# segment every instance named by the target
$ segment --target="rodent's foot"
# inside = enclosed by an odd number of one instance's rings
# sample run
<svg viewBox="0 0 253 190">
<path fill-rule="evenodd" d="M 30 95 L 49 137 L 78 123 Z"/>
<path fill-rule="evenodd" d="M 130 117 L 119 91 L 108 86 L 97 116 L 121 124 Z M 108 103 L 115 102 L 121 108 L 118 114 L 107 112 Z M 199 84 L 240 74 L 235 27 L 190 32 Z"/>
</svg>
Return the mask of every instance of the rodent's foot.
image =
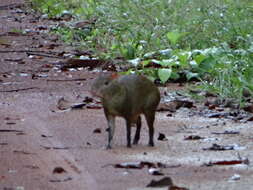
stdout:
<svg viewBox="0 0 253 190">
<path fill-rule="evenodd" d="M 112 149 L 111 145 L 107 145 L 106 147 L 107 151 L 108 149 Z"/>
<path fill-rule="evenodd" d="M 134 140 L 133 143 L 133 145 L 137 145 L 138 143 L 139 142 Z"/>
<path fill-rule="evenodd" d="M 153 147 L 154 147 L 154 143 L 152 142 L 148 144 L 148 146 Z"/>
</svg>

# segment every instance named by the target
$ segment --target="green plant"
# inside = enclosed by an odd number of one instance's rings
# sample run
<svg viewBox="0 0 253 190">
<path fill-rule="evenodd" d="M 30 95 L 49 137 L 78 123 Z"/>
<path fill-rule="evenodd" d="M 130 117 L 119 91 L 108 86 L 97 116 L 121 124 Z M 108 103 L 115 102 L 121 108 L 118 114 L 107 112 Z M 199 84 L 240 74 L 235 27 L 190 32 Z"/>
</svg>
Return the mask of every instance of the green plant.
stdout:
<svg viewBox="0 0 253 190">
<path fill-rule="evenodd" d="M 253 38 L 252 29 L 253 21 L 252 0 L 246 0 L 242 1 L 238 0 L 194 0 L 190 1 L 186 0 L 161 0 L 157 1 L 151 0 L 107 0 L 103 1 L 93 0 L 31 0 L 33 3 L 33 7 L 52 18 L 57 17 L 65 11 L 70 12 L 76 20 L 95 20 L 94 24 L 88 29 L 76 29 L 72 27 L 71 22 L 64 27 L 55 28 L 54 32 L 58 33 L 66 41 L 84 48 L 93 50 L 95 56 L 105 59 L 109 59 L 120 58 L 127 62 L 138 62 L 127 73 L 134 72 L 143 73 L 149 76 L 151 80 L 159 79 L 164 83 L 182 78 L 189 80 L 196 79 L 202 81 L 202 88 L 217 94 L 223 98 L 229 97 L 235 99 L 239 97 L 239 102 L 244 101 L 243 93 L 244 89 L 253 92 L 253 84 L 252 86 Z"/>
</svg>

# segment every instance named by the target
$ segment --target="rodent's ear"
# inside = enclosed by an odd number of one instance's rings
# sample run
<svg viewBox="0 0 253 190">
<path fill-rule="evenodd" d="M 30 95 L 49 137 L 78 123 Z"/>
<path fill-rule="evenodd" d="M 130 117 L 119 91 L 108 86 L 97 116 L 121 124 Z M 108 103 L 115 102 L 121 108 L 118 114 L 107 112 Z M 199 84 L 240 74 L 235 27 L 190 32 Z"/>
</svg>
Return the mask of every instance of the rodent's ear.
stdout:
<svg viewBox="0 0 253 190">
<path fill-rule="evenodd" d="M 118 78 L 118 74 L 116 73 L 112 73 L 110 77 L 111 79 L 115 79 Z"/>
</svg>

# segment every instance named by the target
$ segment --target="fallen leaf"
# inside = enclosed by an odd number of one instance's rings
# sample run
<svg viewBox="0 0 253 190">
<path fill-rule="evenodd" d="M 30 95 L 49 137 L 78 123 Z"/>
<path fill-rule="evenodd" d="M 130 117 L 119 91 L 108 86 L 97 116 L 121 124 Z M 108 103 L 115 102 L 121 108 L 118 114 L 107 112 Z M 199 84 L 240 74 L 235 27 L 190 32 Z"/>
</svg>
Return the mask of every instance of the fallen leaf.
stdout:
<svg viewBox="0 0 253 190">
<path fill-rule="evenodd" d="M 95 128 L 97 129 L 94 129 L 93 133 L 101 133 L 101 129 L 99 128 Z"/>
<path fill-rule="evenodd" d="M 93 98 L 91 97 L 86 96 L 84 100 L 82 101 L 85 103 L 89 103 L 93 102 Z"/>
<path fill-rule="evenodd" d="M 24 168 L 35 169 L 39 169 L 39 167 L 35 165 L 27 165 L 23 167 L 26 167 Z"/>
<path fill-rule="evenodd" d="M 204 164 L 204 166 L 208 166 L 219 165 L 231 165 L 244 164 L 249 165 L 249 160 L 247 159 L 243 159 L 245 160 L 227 160 L 217 161 L 211 162 Z"/>
<path fill-rule="evenodd" d="M 225 130 L 224 132 L 212 132 L 212 134 L 220 135 L 221 134 L 240 134 L 240 132 L 238 131 L 234 131 L 230 130 L 232 131 Z"/>
<path fill-rule="evenodd" d="M 10 187 L 3 187 L 3 190 L 16 190 L 14 188 Z"/>
<path fill-rule="evenodd" d="M 115 168 L 119 168 L 134 169 L 139 169 L 143 168 L 143 164 L 142 166 L 141 162 L 124 162 L 126 163 L 115 164 L 114 166 Z"/>
<path fill-rule="evenodd" d="M 189 190 L 189 189 L 182 187 L 174 186 L 174 185 L 170 187 L 169 186 L 168 190 Z"/>
<path fill-rule="evenodd" d="M 64 97 L 63 97 L 59 99 L 57 104 L 57 108 L 61 110 L 65 110 L 70 108 L 71 107 L 70 102 L 64 99 Z"/>
<path fill-rule="evenodd" d="M 64 168 L 60 167 L 55 167 L 53 171 L 53 174 L 57 174 L 66 173 L 66 170 Z"/>
<path fill-rule="evenodd" d="M 70 68 L 75 68 L 86 67 L 90 67 L 88 68 L 93 69 L 99 66 L 101 66 L 107 64 L 107 62 L 103 60 L 91 59 L 81 59 L 72 58 L 65 60 L 66 61 L 60 63 L 61 65 L 61 70 L 66 70 Z"/>
<path fill-rule="evenodd" d="M 43 25 L 38 25 L 38 27 L 37 25 L 35 29 L 38 30 L 47 30 L 48 29 L 47 26 Z"/>
<path fill-rule="evenodd" d="M 234 175 L 230 177 L 228 181 L 236 181 L 240 180 L 241 176 L 238 174 L 234 174 Z"/>
<path fill-rule="evenodd" d="M 5 58 L 4 61 L 17 62 L 19 62 L 23 60 L 22 58 Z"/>
<path fill-rule="evenodd" d="M 41 147 L 43 147 L 43 148 L 48 150 L 49 149 L 62 150 L 66 150 L 71 148 L 67 147 L 55 147 L 43 146 L 41 144 Z"/>
<path fill-rule="evenodd" d="M 253 115 L 252 117 L 250 117 L 246 120 L 249 121 L 253 121 Z"/>
<path fill-rule="evenodd" d="M 161 141 L 167 141 L 168 140 L 165 135 L 166 134 L 160 133 L 159 132 L 158 140 Z"/>
<path fill-rule="evenodd" d="M 176 103 L 172 102 L 168 103 L 160 103 L 157 108 L 157 111 L 161 111 L 162 113 L 162 111 L 166 111 L 175 112 L 177 109 L 177 107 Z"/>
<path fill-rule="evenodd" d="M 0 181 L 6 178 L 5 177 L 5 176 L 0 176 Z"/>
<path fill-rule="evenodd" d="M 191 135 L 189 136 L 184 138 L 184 140 L 197 140 L 204 139 L 204 138 L 197 135 Z"/>
<path fill-rule="evenodd" d="M 154 175 L 164 175 L 159 168 L 149 168 L 148 171 L 149 174 Z"/>
<path fill-rule="evenodd" d="M 225 117 L 229 116 L 229 113 L 227 112 L 218 112 L 216 113 L 212 113 L 206 114 L 206 117 L 213 118 L 218 118 Z"/>
<path fill-rule="evenodd" d="M 159 180 L 153 180 L 145 187 L 161 187 L 172 186 L 173 184 L 172 179 L 169 177 L 165 177 Z"/>
<path fill-rule="evenodd" d="M 243 108 L 244 110 L 248 112 L 253 113 L 253 104 L 249 105 L 248 105 Z"/>
<path fill-rule="evenodd" d="M 46 138 L 52 137 L 54 136 L 48 135 L 46 135 L 42 134 L 41 137 Z"/>
<path fill-rule="evenodd" d="M 48 180 L 51 182 L 64 182 L 69 181 L 73 179 L 72 177 L 66 177 L 68 178 L 60 179 L 54 179 Z"/>
<path fill-rule="evenodd" d="M 71 109 L 81 109 L 87 105 L 86 103 L 76 103 L 72 105 L 71 104 Z"/>
<path fill-rule="evenodd" d="M 10 125 L 15 125 L 17 123 L 13 122 L 8 122 L 5 124 Z"/>
<path fill-rule="evenodd" d="M 165 116 L 170 117 L 174 116 L 173 115 L 172 113 L 169 113 Z"/>
<path fill-rule="evenodd" d="M 234 150 L 241 150 L 246 148 L 244 147 L 242 147 L 236 144 L 230 145 L 223 145 L 213 144 L 211 147 L 207 148 L 203 148 L 203 150 L 208 150 L 219 151 Z"/>
<path fill-rule="evenodd" d="M 128 162 L 117 164 L 114 165 L 115 168 L 119 168 L 134 169 L 141 169 L 145 167 L 146 165 L 149 168 L 154 167 L 152 168 L 156 168 L 157 167 L 155 163 L 145 161 L 141 161 L 139 162 Z"/>
<path fill-rule="evenodd" d="M 32 153 L 28 152 L 21 150 L 23 151 L 18 150 L 14 150 L 13 153 L 16 153 L 28 155 L 35 155 L 37 153 Z"/>
<path fill-rule="evenodd" d="M 25 135 L 27 134 L 23 132 L 20 132 L 16 133 L 16 135 Z"/>
<path fill-rule="evenodd" d="M 158 106 L 157 111 L 169 111 L 174 112 L 178 109 L 182 107 L 190 108 L 194 107 L 193 102 L 188 100 L 175 100 L 168 102 L 164 103 L 160 103 Z"/>
<path fill-rule="evenodd" d="M 90 104 L 85 107 L 88 109 L 101 109 L 104 108 L 100 105 L 94 104 Z"/>
</svg>

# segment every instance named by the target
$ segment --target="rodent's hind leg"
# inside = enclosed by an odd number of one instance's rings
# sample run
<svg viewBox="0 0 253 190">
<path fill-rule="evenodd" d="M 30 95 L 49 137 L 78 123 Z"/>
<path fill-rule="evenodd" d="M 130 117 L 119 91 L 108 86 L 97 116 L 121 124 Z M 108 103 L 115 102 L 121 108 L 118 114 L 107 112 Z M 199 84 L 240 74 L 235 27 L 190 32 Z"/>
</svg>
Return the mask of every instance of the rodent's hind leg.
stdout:
<svg viewBox="0 0 253 190">
<path fill-rule="evenodd" d="M 126 119 L 126 123 L 127 137 L 127 147 L 130 148 L 131 148 L 131 120 L 130 119 Z"/>
<path fill-rule="evenodd" d="M 134 145 L 138 144 L 138 142 L 140 138 L 141 124 L 141 116 L 138 116 L 138 118 L 136 122 L 136 131 L 133 143 Z"/>
<path fill-rule="evenodd" d="M 153 126 L 155 118 L 155 111 L 148 110 L 148 111 L 144 113 L 149 129 L 149 141 L 148 145 L 150 146 L 154 146 L 154 140 L 153 142 L 154 133 L 154 126 Z"/>
</svg>

